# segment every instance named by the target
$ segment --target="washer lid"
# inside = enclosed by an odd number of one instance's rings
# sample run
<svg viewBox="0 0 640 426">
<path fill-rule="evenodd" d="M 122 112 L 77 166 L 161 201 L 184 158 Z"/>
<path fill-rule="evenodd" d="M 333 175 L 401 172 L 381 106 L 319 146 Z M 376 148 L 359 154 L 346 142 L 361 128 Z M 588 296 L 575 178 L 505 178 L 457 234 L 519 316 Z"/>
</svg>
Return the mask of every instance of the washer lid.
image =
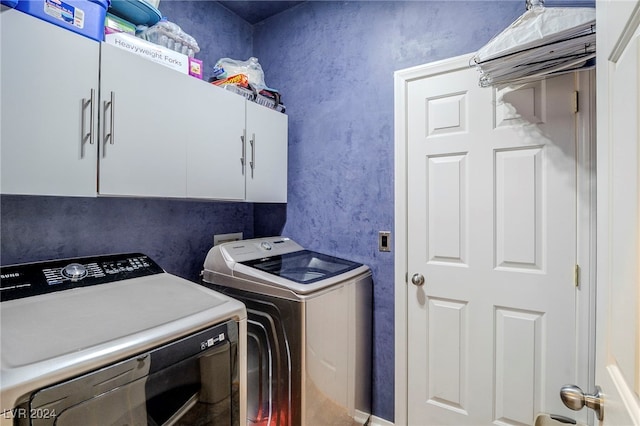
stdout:
<svg viewBox="0 0 640 426">
<path fill-rule="evenodd" d="M 239 262 L 242 264 L 300 284 L 307 285 L 315 283 L 319 281 L 328 279 L 353 270 L 359 268 L 362 264 L 312 251 L 306 250 L 302 250 L 296 252 L 283 254 L 265 258 Z"/>
<path fill-rule="evenodd" d="M 286 237 L 268 237 L 225 243 L 212 247 L 205 260 L 203 275 L 203 282 L 237 288 L 249 291 L 266 293 L 284 297 L 312 296 L 337 285 L 342 285 L 365 274 L 371 274 L 368 266 L 355 262 L 308 250 Z"/>
</svg>

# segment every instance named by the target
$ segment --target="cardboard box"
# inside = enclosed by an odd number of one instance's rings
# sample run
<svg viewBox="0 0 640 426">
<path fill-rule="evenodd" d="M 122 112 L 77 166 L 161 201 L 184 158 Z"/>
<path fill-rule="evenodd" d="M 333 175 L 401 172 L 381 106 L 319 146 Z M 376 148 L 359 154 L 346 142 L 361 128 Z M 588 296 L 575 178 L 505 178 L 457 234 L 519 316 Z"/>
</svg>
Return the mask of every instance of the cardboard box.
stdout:
<svg viewBox="0 0 640 426">
<path fill-rule="evenodd" d="M 121 48 L 185 74 L 190 74 L 189 57 L 164 47 L 151 43 L 127 33 L 112 33 L 105 35 L 105 42 Z"/>
<path fill-rule="evenodd" d="M 189 64 L 189 75 L 193 76 L 200 79 L 203 79 L 203 65 L 202 61 L 194 58 L 188 58 Z"/>
</svg>

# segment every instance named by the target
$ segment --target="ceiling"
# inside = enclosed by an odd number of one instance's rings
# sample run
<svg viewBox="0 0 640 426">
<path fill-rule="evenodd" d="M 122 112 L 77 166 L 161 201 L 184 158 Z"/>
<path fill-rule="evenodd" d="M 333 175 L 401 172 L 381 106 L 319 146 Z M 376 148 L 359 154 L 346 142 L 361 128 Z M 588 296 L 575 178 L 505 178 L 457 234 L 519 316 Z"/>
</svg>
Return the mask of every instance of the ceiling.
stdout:
<svg viewBox="0 0 640 426">
<path fill-rule="evenodd" d="M 302 1 L 289 1 L 267 0 L 229 0 L 227 1 L 219 1 L 219 3 L 239 16 L 250 24 L 255 24 L 281 12 L 304 2 Z M 544 5 L 551 7 L 595 7 L 595 0 L 545 0 Z M 512 0 L 515 1 L 522 1 L 524 11 L 526 0 Z M 429 0 L 420 0 L 423 1 L 431 1 Z"/>
<path fill-rule="evenodd" d="M 271 16 L 275 15 L 298 4 L 302 3 L 302 1 L 279 1 L 267 0 L 255 1 L 232 0 L 228 1 L 219 1 L 219 3 L 239 16 L 243 19 L 251 24 L 255 24 L 264 20 Z"/>
</svg>

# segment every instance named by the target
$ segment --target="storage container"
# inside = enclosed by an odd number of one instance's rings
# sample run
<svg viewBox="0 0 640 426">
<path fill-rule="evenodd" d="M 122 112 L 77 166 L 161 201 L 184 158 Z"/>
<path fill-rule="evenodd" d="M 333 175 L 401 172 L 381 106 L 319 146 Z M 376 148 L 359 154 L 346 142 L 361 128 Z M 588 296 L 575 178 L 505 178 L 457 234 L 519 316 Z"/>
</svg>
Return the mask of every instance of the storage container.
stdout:
<svg viewBox="0 0 640 426">
<path fill-rule="evenodd" d="M 156 24 L 140 32 L 138 36 L 146 40 L 186 55 L 192 58 L 200 51 L 197 41 L 191 36 L 183 31 L 178 25 L 163 18 Z"/>
<path fill-rule="evenodd" d="M 106 11 L 109 4 L 109 0 L 19 0 L 15 8 L 21 11 L 69 30 L 98 41 L 104 40 L 104 26 Z"/>
<path fill-rule="evenodd" d="M 136 31 L 136 26 L 133 24 L 108 12 L 107 12 L 105 20 L 105 34 L 115 33 L 118 32 L 122 32 L 130 34 L 135 35 Z"/>
<path fill-rule="evenodd" d="M 0 4 L 4 5 L 10 8 L 15 8 L 16 4 L 17 4 L 18 0 L 0 0 Z"/>
<path fill-rule="evenodd" d="M 161 18 L 161 12 L 145 0 L 111 0 L 110 5 L 109 12 L 134 24 L 135 25 L 154 26 Z"/>
</svg>

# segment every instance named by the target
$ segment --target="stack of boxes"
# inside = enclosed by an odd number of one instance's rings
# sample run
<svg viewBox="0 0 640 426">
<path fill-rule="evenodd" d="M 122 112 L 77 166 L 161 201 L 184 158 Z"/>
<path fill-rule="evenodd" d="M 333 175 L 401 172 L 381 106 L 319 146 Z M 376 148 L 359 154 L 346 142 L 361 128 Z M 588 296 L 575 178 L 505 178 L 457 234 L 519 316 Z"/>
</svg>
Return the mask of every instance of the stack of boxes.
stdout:
<svg viewBox="0 0 640 426">
<path fill-rule="evenodd" d="M 165 46 L 148 41 L 136 36 L 136 25 L 142 24 L 148 27 L 146 32 L 151 33 L 154 29 L 154 25 L 168 22 L 160 20 L 160 12 L 152 5 L 142 0 L 0 0 L 3 5 L 8 6 L 99 42 L 104 41 L 183 73 L 203 79 L 203 62 L 192 57 L 198 51 L 197 44 L 193 38 L 183 33 L 180 35 L 190 37 L 182 40 L 177 51 L 175 42 L 170 46 Z M 137 23 L 131 20 L 138 20 L 140 16 L 144 16 L 145 22 Z M 185 39 L 190 44 L 184 43 Z"/>
</svg>

